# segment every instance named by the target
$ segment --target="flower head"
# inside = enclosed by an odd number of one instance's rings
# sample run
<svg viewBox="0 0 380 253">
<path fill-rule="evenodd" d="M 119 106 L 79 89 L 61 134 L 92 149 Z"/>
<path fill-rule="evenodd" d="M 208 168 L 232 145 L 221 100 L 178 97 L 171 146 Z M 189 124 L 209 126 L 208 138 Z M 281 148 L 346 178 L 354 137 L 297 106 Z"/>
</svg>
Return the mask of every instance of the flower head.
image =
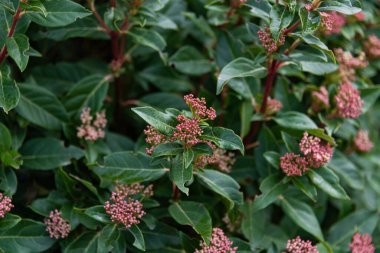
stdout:
<svg viewBox="0 0 380 253">
<path fill-rule="evenodd" d="M 106 212 L 110 217 L 112 222 L 119 224 L 123 224 L 126 228 L 130 228 L 132 225 L 139 224 L 141 219 L 145 214 L 142 203 L 140 201 L 136 200 L 131 197 L 132 193 L 137 193 L 141 188 L 137 186 L 133 186 L 129 188 L 125 187 L 121 187 L 117 188 L 114 192 L 112 192 L 110 200 L 105 202 L 104 208 Z"/>
<path fill-rule="evenodd" d="M 298 235 L 296 238 L 288 241 L 287 244 L 286 249 L 288 253 L 318 253 L 317 247 L 312 245 L 311 241 L 303 241 Z"/>
<path fill-rule="evenodd" d="M 376 59 L 380 58 L 380 39 L 375 35 L 370 35 L 366 41 L 364 43 L 365 50 L 370 59 Z"/>
<path fill-rule="evenodd" d="M 258 33 L 259 39 L 262 45 L 266 50 L 269 54 L 273 53 L 277 51 L 279 47 L 285 43 L 285 37 L 284 33 L 281 32 L 278 41 L 274 41 L 276 40 L 272 37 L 269 26 L 267 26 L 263 32 L 263 30 L 259 30 Z"/>
<path fill-rule="evenodd" d="M 144 133 L 146 136 L 145 140 L 147 144 L 148 144 L 152 147 L 148 148 L 146 148 L 146 153 L 150 155 L 153 153 L 155 147 L 159 145 L 160 144 L 164 143 L 167 141 L 167 137 L 159 132 L 158 131 L 158 130 L 149 125 L 148 125 L 144 131 Z"/>
<path fill-rule="evenodd" d="M 329 143 L 323 141 L 319 138 L 314 136 L 309 136 L 307 132 L 305 132 L 303 137 L 300 142 L 299 145 L 301 151 L 304 155 L 307 162 L 308 166 L 315 168 L 318 168 L 322 166 L 327 163 L 331 159 L 333 151 L 332 148 Z"/>
<path fill-rule="evenodd" d="M 176 127 L 174 131 L 174 136 L 173 134 L 174 139 L 179 141 L 183 143 L 186 147 L 192 146 L 200 142 L 199 138 L 198 138 L 203 132 L 199 125 L 200 121 L 196 118 L 188 118 L 183 115 L 179 115 L 178 114 L 177 119 L 179 122 Z"/>
<path fill-rule="evenodd" d="M 117 184 L 115 188 L 115 192 L 117 192 L 120 194 L 122 194 L 127 197 L 127 196 L 131 196 L 140 194 L 144 197 L 149 197 L 153 196 L 153 185 L 149 185 L 145 187 L 146 186 L 139 184 L 141 183 L 134 183 L 130 185 L 124 184 Z"/>
<path fill-rule="evenodd" d="M 375 252 L 375 248 L 373 244 L 372 243 L 372 237 L 368 234 L 364 234 L 362 235 L 358 233 L 355 233 L 352 238 L 352 241 L 349 246 L 351 250 L 351 253 L 373 253 Z"/>
<path fill-rule="evenodd" d="M 209 246 L 204 242 L 200 243 L 201 249 L 197 249 L 194 253 L 236 253 L 237 249 L 237 247 L 232 247 L 233 242 L 230 241 L 228 237 L 226 237 L 223 231 L 219 228 L 214 228 L 210 242 Z"/>
<path fill-rule="evenodd" d="M 351 83 L 344 83 L 339 86 L 337 96 L 336 94 L 334 98 L 335 102 L 337 111 L 336 114 L 338 117 L 345 118 L 357 118 L 361 115 L 363 111 L 362 107 L 363 107 L 364 103 L 361 99 L 359 91 L 355 88 L 353 86 Z"/>
<path fill-rule="evenodd" d="M 329 108 L 330 104 L 329 103 L 329 95 L 327 90 L 325 86 L 321 86 L 318 91 L 313 91 L 311 95 L 311 102 L 312 100 L 311 106 L 313 110 L 313 111 L 318 112 L 322 110 L 322 109 L 326 109 Z"/>
<path fill-rule="evenodd" d="M 107 122 L 105 111 L 99 112 L 96 113 L 96 118 L 93 122 L 93 118 L 91 115 L 91 109 L 87 107 L 83 109 L 83 110 L 80 117 L 81 119 L 82 125 L 77 128 L 77 134 L 78 138 L 82 138 L 88 141 L 96 141 L 97 139 L 104 138 L 105 134 L 104 130 L 106 126 Z"/>
<path fill-rule="evenodd" d="M 307 163 L 305 159 L 299 155 L 292 153 L 287 153 L 281 157 L 280 160 L 280 167 L 284 172 L 287 176 L 301 176 L 308 170 Z"/>
<path fill-rule="evenodd" d="M 356 149 L 361 152 L 368 152 L 373 148 L 373 144 L 369 138 L 368 131 L 359 130 L 357 133 L 357 134 L 354 139 L 354 144 Z"/>
<path fill-rule="evenodd" d="M 334 34 L 339 34 L 342 28 L 342 27 L 346 25 L 346 20 L 345 16 L 336 12 L 332 12 L 328 13 L 324 12 L 320 12 L 322 22 L 322 26 L 325 31 L 325 33 L 329 35 Z"/>
<path fill-rule="evenodd" d="M 64 219 L 62 217 L 60 212 L 56 209 L 55 210 L 50 212 L 49 217 L 44 222 L 46 226 L 46 231 L 48 231 L 51 238 L 55 238 L 57 239 L 62 238 L 66 238 L 70 232 L 71 228 L 70 224 Z"/>
<path fill-rule="evenodd" d="M 368 64 L 366 57 L 364 52 L 362 52 L 356 57 L 354 57 L 350 52 L 346 52 L 342 50 L 344 49 L 339 48 L 334 50 L 334 53 L 336 57 L 336 59 L 339 64 L 339 71 L 343 82 L 350 82 L 355 80 L 356 79 L 355 72 L 357 69 L 361 69 L 365 68 Z"/>
<path fill-rule="evenodd" d="M 190 108 L 192 113 L 193 113 L 193 117 L 203 120 L 214 120 L 216 117 L 216 112 L 212 107 L 208 108 L 207 107 L 205 98 L 195 98 L 193 94 L 183 96 L 186 103 Z"/>
<path fill-rule="evenodd" d="M 359 12 L 355 14 L 354 13 L 355 18 L 359 21 L 364 21 L 366 17 L 364 12 L 362 11 L 360 12 Z"/>
<path fill-rule="evenodd" d="M 282 109 L 283 105 L 280 101 L 276 99 L 268 98 L 266 110 L 265 114 L 267 115 L 271 115 L 276 113 Z"/>
<path fill-rule="evenodd" d="M 6 214 L 6 213 L 10 212 L 10 210 L 15 206 L 12 204 L 12 200 L 9 197 L 4 195 L 1 192 L 0 195 L 0 218 L 4 218 Z"/>
</svg>

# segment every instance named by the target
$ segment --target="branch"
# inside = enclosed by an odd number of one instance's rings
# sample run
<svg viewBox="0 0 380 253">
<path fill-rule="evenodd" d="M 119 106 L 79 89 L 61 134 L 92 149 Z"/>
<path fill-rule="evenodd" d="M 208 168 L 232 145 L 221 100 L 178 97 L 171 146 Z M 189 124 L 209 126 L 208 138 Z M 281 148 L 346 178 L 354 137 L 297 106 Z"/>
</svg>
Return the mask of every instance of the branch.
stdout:
<svg viewBox="0 0 380 253">
<path fill-rule="evenodd" d="M 94 0 L 87 0 L 89 7 L 93 14 L 96 18 L 100 24 L 104 29 L 107 33 L 111 35 L 112 31 L 107 25 L 103 19 L 97 11 L 96 6 L 95 8 Z"/>
<path fill-rule="evenodd" d="M 20 3 L 19 5 L 14 16 L 13 15 L 12 23 L 11 27 L 8 33 L 7 38 L 11 38 L 14 34 L 16 29 L 17 23 L 19 20 L 21 16 L 22 11 Z M 0 66 L 6 57 L 7 53 L 7 49 L 5 44 L 4 44 L 0 52 Z"/>
</svg>

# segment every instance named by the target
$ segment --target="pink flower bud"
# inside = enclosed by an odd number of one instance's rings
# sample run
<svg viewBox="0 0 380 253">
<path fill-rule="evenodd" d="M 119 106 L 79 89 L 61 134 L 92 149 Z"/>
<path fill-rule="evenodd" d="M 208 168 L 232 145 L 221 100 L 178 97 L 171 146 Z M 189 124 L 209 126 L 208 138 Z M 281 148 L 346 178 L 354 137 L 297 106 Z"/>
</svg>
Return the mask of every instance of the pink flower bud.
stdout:
<svg viewBox="0 0 380 253">
<path fill-rule="evenodd" d="M 351 253 L 373 253 L 375 252 L 375 248 L 373 244 L 372 243 L 372 237 L 368 234 L 364 234 L 362 235 L 358 233 L 355 233 L 352 238 L 352 241 L 349 246 L 351 250 Z"/>
<path fill-rule="evenodd" d="M 57 239 L 62 238 L 66 238 L 70 232 L 71 228 L 70 224 L 64 219 L 62 217 L 60 212 L 56 209 L 55 210 L 50 212 L 49 218 L 45 219 L 44 224 L 45 222 L 46 227 L 46 231 L 48 231 L 51 238 L 55 238 Z"/>
<path fill-rule="evenodd" d="M 209 246 L 204 242 L 200 243 L 201 249 L 197 249 L 194 253 L 236 253 L 237 249 L 237 247 L 232 247 L 233 242 L 230 241 L 228 237 L 226 237 L 223 231 L 219 228 L 214 228 L 210 242 Z"/>
</svg>

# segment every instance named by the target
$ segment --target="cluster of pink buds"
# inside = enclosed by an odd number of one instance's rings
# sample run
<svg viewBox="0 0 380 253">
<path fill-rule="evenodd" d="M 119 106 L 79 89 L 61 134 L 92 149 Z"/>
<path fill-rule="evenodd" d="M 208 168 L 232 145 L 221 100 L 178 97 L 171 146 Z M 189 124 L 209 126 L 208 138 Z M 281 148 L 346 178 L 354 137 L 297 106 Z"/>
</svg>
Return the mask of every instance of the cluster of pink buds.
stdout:
<svg viewBox="0 0 380 253">
<path fill-rule="evenodd" d="M 56 208 L 55 210 L 50 212 L 49 216 L 44 222 L 46 226 L 46 230 L 49 234 L 51 238 L 59 239 L 60 238 L 66 238 L 70 232 L 71 228 L 70 224 L 66 220 L 62 218 L 61 214 Z"/>
<path fill-rule="evenodd" d="M 304 135 L 299 144 L 300 149 L 303 154 L 304 155 L 307 162 L 308 166 L 315 168 L 318 168 L 329 162 L 329 161 L 332 157 L 333 150 L 329 143 L 323 141 L 319 138 L 314 136 L 309 136 L 307 132 L 305 132 Z"/>
<path fill-rule="evenodd" d="M 232 243 L 229 239 L 220 228 L 214 228 L 210 242 L 209 246 L 204 242 L 200 243 L 201 249 L 197 249 L 194 253 L 236 253 L 237 249 L 237 247 L 232 247 L 233 241 Z"/>
<path fill-rule="evenodd" d="M 283 108 L 283 104 L 279 100 L 270 98 L 268 98 L 267 105 L 265 113 L 265 115 L 272 115 L 276 113 L 282 109 Z"/>
<path fill-rule="evenodd" d="M 351 253 L 373 253 L 375 252 L 375 248 L 373 244 L 372 243 L 372 237 L 368 234 L 364 234 L 362 235 L 358 233 L 355 233 L 352 238 L 352 241 L 349 246 L 351 250 Z"/>
<path fill-rule="evenodd" d="M 318 112 L 324 109 L 328 109 L 330 106 L 329 99 L 329 95 L 327 90 L 325 86 L 321 86 L 318 91 L 313 91 L 311 95 L 311 106 L 314 112 Z"/>
<path fill-rule="evenodd" d="M 199 125 L 200 123 L 199 119 L 195 118 L 187 118 L 186 116 L 182 115 L 178 115 L 177 117 L 178 123 L 175 129 L 173 137 L 177 140 L 181 142 L 187 147 L 193 146 L 194 145 L 200 142 L 199 136 L 203 133 L 203 131 L 200 127 Z"/>
<path fill-rule="evenodd" d="M 163 134 L 162 134 L 156 129 L 149 125 L 148 125 L 144 131 L 144 133 L 146 136 L 145 140 L 148 145 L 149 143 L 150 147 L 148 148 L 146 148 L 146 153 L 150 155 L 152 154 L 156 146 L 157 146 L 160 144 L 167 142 L 167 137 Z"/>
<path fill-rule="evenodd" d="M 303 156 L 297 154 L 291 153 L 287 153 L 280 158 L 280 167 L 284 172 L 288 176 L 301 176 L 310 168 L 318 168 L 326 164 L 332 158 L 333 150 L 330 144 L 324 141 L 319 138 L 314 136 L 309 136 L 308 132 L 305 132 L 299 144 L 300 151 L 302 152 Z"/>
<path fill-rule="evenodd" d="M 364 43 L 365 50 L 367 54 L 370 59 L 376 59 L 380 58 L 380 39 L 375 35 L 370 35 L 366 41 Z"/>
<path fill-rule="evenodd" d="M 298 235 L 296 238 L 288 241 L 286 247 L 287 253 L 318 253 L 317 247 L 312 245 L 311 241 L 307 240 L 307 241 L 302 240 Z"/>
<path fill-rule="evenodd" d="M 368 131 L 359 130 L 357 133 L 357 134 L 354 139 L 354 143 L 356 150 L 358 150 L 360 152 L 368 152 L 373 148 L 373 144 L 370 139 L 368 133 Z"/>
<path fill-rule="evenodd" d="M 346 25 L 346 17 L 336 12 L 332 12 L 328 13 L 324 12 L 320 12 L 321 18 L 322 29 L 323 29 L 325 33 L 329 35 L 333 34 L 337 34 L 341 32 L 342 27 Z"/>
<path fill-rule="evenodd" d="M 208 164 L 223 172 L 228 173 L 230 173 L 232 167 L 236 160 L 235 158 L 235 154 L 231 152 L 227 152 L 226 150 L 219 148 L 218 148 L 213 144 L 210 142 L 206 142 L 211 148 L 213 150 L 213 154 L 211 155 L 202 155 L 197 157 L 194 163 L 195 168 L 202 169 Z"/>
<path fill-rule="evenodd" d="M 363 110 L 362 108 L 364 104 L 364 100 L 361 100 L 360 93 L 351 83 L 342 83 L 338 89 L 338 93 L 336 94 L 334 98 L 336 106 L 336 116 L 342 118 L 357 118 L 362 114 Z"/>
<path fill-rule="evenodd" d="M 276 40 L 272 37 L 269 26 L 267 26 L 263 32 L 263 30 L 259 30 L 258 33 L 259 39 L 262 45 L 266 50 L 269 54 L 273 53 L 277 51 L 279 47 L 285 43 L 285 37 L 284 33 L 281 33 L 279 37 L 278 41 L 274 41 Z"/>
<path fill-rule="evenodd" d="M 0 194 L 0 218 L 4 218 L 7 213 L 14 207 L 11 200 L 8 196 L 6 196 L 1 193 Z"/>
<path fill-rule="evenodd" d="M 146 186 L 139 184 L 141 183 L 134 183 L 130 185 L 124 184 L 117 184 L 114 191 L 123 194 L 125 195 L 123 196 L 131 196 L 141 194 L 144 198 L 148 198 L 153 196 L 154 192 L 153 191 L 153 185 L 149 185 L 145 187 Z"/>
<path fill-rule="evenodd" d="M 143 210 L 143 206 L 141 202 L 132 198 L 131 195 L 136 195 L 132 193 L 143 193 L 146 188 L 142 187 L 139 185 L 135 185 L 128 187 L 118 186 L 112 194 L 110 200 L 105 202 L 104 208 L 106 212 L 110 217 L 112 222 L 119 224 L 123 224 L 127 229 L 136 224 L 140 224 L 140 219 L 145 215 L 145 211 Z M 145 194 L 152 195 L 151 188 Z M 143 192 L 137 192 L 141 189 Z"/>
<path fill-rule="evenodd" d="M 201 99 L 194 97 L 194 94 L 184 95 L 184 99 L 186 103 L 189 107 L 192 113 L 194 118 L 197 118 L 201 120 L 214 120 L 216 117 L 216 113 L 215 109 L 211 107 L 207 109 L 205 97 L 202 97 Z"/>
<path fill-rule="evenodd" d="M 308 169 L 307 165 L 308 165 L 305 158 L 293 153 L 287 153 L 281 157 L 280 160 L 280 167 L 284 172 L 287 176 L 302 176 Z"/>
<path fill-rule="evenodd" d="M 96 113 L 96 117 L 94 121 L 93 122 L 93 118 L 91 115 L 91 109 L 87 107 L 83 109 L 83 110 L 80 117 L 81 119 L 82 124 L 81 126 L 77 128 L 77 134 L 78 138 L 82 138 L 88 141 L 96 141 L 97 139 L 104 138 L 105 134 L 105 129 L 107 122 L 105 111 L 99 112 Z"/>
<path fill-rule="evenodd" d="M 350 82 L 355 80 L 356 78 L 355 72 L 356 70 L 365 68 L 368 64 L 366 57 L 364 52 L 361 52 L 358 57 L 354 57 L 351 53 L 347 51 L 347 52 L 343 51 L 343 49 L 339 48 L 334 50 L 334 53 L 336 57 L 336 59 L 339 64 L 339 71 L 343 82 Z"/>
</svg>

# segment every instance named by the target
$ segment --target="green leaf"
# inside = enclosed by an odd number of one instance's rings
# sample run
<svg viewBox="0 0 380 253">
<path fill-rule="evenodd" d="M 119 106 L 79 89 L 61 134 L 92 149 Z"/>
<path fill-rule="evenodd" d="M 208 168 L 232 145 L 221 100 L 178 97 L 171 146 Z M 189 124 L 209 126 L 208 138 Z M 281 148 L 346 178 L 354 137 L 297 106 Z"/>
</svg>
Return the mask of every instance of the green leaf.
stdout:
<svg viewBox="0 0 380 253">
<path fill-rule="evenodd" d="M 327 141 L 329 143 L 333 146 L 336 146 L 336 143 L 334 138 L 330 136 L 325 133 L 325 130 L 321 129 L 309 129 L 305 131 L 312 135 L 318 137 L 323 140 Z"/>
<path fill-rule="evenodd" d="M 131 232 L 135 239 L 133 245 L 134 246 L 139 249 L 143 251 L 145 251 L 145 242 L 143 234 L 139 228 L 138 226 L 134 225 L 128 230 Z"/>
<path fill-rule="evenodd" d="M 7 51 L 9 55 L 15 62 L 21 71 L 24 71 L 28 63 L 29 59 L 29 57 L 28 52 L 30 48 L 29 43 L 29 38 L 26 36 L 22 34 L 15 34 L 14 36 L 10 37 L 7 38 L 6 43 Z"/>
<path fill-rule="evenodd" d="M 316 124 L 306 115 L 305 114 L 294 111 L 290 111 L 281 114 L 278 116 L 274 118 L 274 120 L 277 124 L 286 129 L 298 130 L 302 131 L 310 129 L 316 129 L 318 128 Z"/>
<path fill-rule="evenodd" d="M 102 104 L 108 88 L 109 79 L 101 75 L 95 74 L 84 78 L 74 85 L 68 92 L 64 100 L 64 104 L 67 110 L 71 116 L 78 114 L 84 107 L 89 106 L 91 102 L 98 103 Z M 96 111 L 101 108 L 91 108 Z M 96 96 L 100 94 L 102 96 Z"/>
<path fill-rule="evenodd" d="M 134 112 L 150 125 L 152 126 L 160 132 L 167 135 L 171 135 L 173 133 L 176 122 L 174 118 L 171 114 L 161 112 L 151 107 L 138 107 L 136 108 L 132 108 L 133 113 Z"/>
<path fill-rule="evenodd" d="M 174 156 L 179 154 L 183 152 L 183 147 L 181 144 L 177 143 L 163 143 L 154 148 L 154 153 L 153 151 L 152 157 L 170 156 Z"/>
<path fill-rule="evenodd" d="M 10 229 L 4 230 L 0 230 L 0 251 L 5 252 L 21 252 L 25 253 L 42 252 L 50 248 L 54 244 L 55 240 L 50 238 L 47 234 L 45 224 L 27 219 L 23 219 Z"/>
<path fill-rule="evenodd" d="M 251 125 L 251 121 L 254 111 L 254 106 L 253 106 L 251 101 L 249 100 L 244 100 L 242 104 L 241 103 L 240 114 L 241 121 L 240 136 L 242 138 L 244 137 L 249 133 Z"/>
<path fill-rule="evenodd" d="M 333 171 L 326 167 L 321 167 L 321 168 L 314 170 L 310 170 L 308 173 L 309 178 L 310 178 L 314 185 L 318 186 L 317 187 L 331 196 L 338 199 L 348 200 L 350 199 L 346 192 L 345 191 L 339 183 L 339 178 L 335 174 Z"/>
<path fill-rule="evenodd" d="M 291 179 L 295 187 L 302 191 L 304 194 L 314 202 L 317 202 L 317 191 L 316 187 L 312 184 L 311 183 L 307 177 L 292 177 Z"/>
<path fill-rule="evenodd" d="M 13 169 L 9 168 L 0 168 L 0 188 L 4 193 L 6 195 L 10 196 L 14 195 L 17 189 L 18 183 L 16 175 Z"/>
<path fill-rule="evenodd" d="M 267 0 L 257 1 L 253 0 L 251 1 L 247 1 L 246 4 L 247 6 L 251 7 L 250 12 L 251 15 L 258 17 L 265 20 L 268 24 L 269 22 L 270 13 L 272 8 L 272 7 Z"/>
<path fill-rule="evenodd" d="M 270 18 L 270 29 L 272 36 L 275 40 L 276 41 L 278 41 L 282 31 L 290 25 L 294 17 L 295 9 L 292 8 L 292 9 L 284 7 L 281 5 L 275 5 L 271 7 Z"/>
<path fill-rule="evenodd" d="M 265 208 L 277 200 L 279 196 L 285 192 L 287 188 L 287 184 L 283 184 L 281 177 L 275 174 L 264 179 L 262 183 L 260 185 L 260 189 L 262 193 L 261 195 L 257 196 L 254 200 L 252 208 L 252 211 L 255 212 Z"/>
<path fill-rule="evenodd" d="M 321 20 L 319 13 L 315 11 L 309 11 L 305 8 L 300 8 L 299 11 L 299 16 L 301 21 L 302 31 L 303 33 L 310 34 L 314 32 L 319 28 Z"/>
<path fill-rule="evenodd" d="M 360 91 L 360 95 L 363 101 L 364 101 L 364 105 L 362 109 L 363 109 L 363 113 L 365 113 L 375 104 L 378 99 L 380 95 L 380 88 L 378 87 L 371 87 L 369 88 L 363 88 L 359 89 Z"/>
<path fill-rule="evenodd" d="M 1 71 L 0 72 L 0 107 L 2 107 L 4 111 L 4 112 L 8 113 L 9 111 L 15 107 L 16 107 L 19 102 L 20 96 L 20 92 L 18 87 L 15 81 L 8 77 Z"/>
<path fill-rule="evenodd" d="M 0 123 L 0 153 L 3 152 L 7 151 L 11 148 L 12 144 L 12 138 L 11 134 L 9 130 L 4 124 Z"/>
<path fill-rule="evenodd" d="M 274 168 L 278 169 L 280 164 L 280 159 L 281 155 L 278 153 L 273 151 L 269 151 L 264 153 L 264 157 Z"/>
<path fill-rule="evenodd" d="M 225 174 L 218 171 L 212 170 L 205 170 L 204 172 L 200 172 L 196 174 L 197 177 L 201 184 L 202 184 L 209 189 L 215 192 L 227 200 L 228 204 L 228 210 L 232 210 L 235 205 L 243 205 L 243 194 L 239 191 L 240 187 L 238 183 L 231 177 Z"/>
<path fill-rule="evenodd" d="M 98 205 L 96 206 L 95 206 L 85 209 L 84 214 L 85 214 L 93 219 L 102 223 L 111 223 L 111 221 L 109 217 L 105 212 L 104 206 L 102 205 Z"/>
<path fill-rule="evenodd" d="M 0 221 L 0 231 L 3 230 L 7 230 L 15 226 L 22 220 L 19 216 L 8 213 Z"/>
<path fill-rule="evenodd" d="M 332 0 L 328 1 L 323 1 L 319 7 L 318 6 L 317 11 L 323 12 L 328 11 L 334 11 L 347 15 L 352 15 L 360 12 L 361 11 L 361 5 L 359 0 Z"/>
<path fill-rule="evenodd" d="M 360 209 L 348 215 L 334 224 L 329 231 L 328 240 L 332 245 L 342 245 L 345 249 L 350 242 L 352 237 L 355 232 L 363 233 L 367 233 L 371 234 L 376 227 L 379 221 L 379 214 L 375 211 L 371 211 L 363 209 Z"/>
<path fill-rule="evenodd" d="M 24 162 L 24 166 L 29 169 L 48 170 L 63 166 L 69 165 L 71 163 L 71 159 L 80 159 L 84 154 L 82 150 L 74 146 L 64 147 L 63 142 L 57 139 L 47 137 L 49 138 L 39 138 L 31 139 L 25 143 L 22 147 L 20 151 Z"/>
<path fill-rule="evenodd" d="M 91 12 L 87 10 L 81 5 L 70 0 L 48 0 L 43 3 L 47 13 L 42 13 L 38 10 L 33 11 L 29 11 L 25 14 L 28 18 L 39 25 L 47 27 L 56 27 L 65 26 L 74 22 L 79 18 L 83 18 L 87 16 L 91 15 Z"/>
<path fill-rule="evenodd" d="M 242 219 L 241 228 L 243 235 L 249 240 L 250 244 L 250 248 L 255 249 L 253 248 L 258 248 L 261 246 L 262 240 L 266 237 L 274 235 L 274 231 L 270 229 L 271 233 L 265 232 L 268 227 L 268 221 L 266 217 L 266 211 L 258 211 L 254 209 L 254 202 L 249 200 L 244 203 L 241 209 L 243 215 Z M 250 250 L 247 252 L 254 252 Z"/>
<path fill-rule="evenodd" d="M 151 165 L 152 158 L 144 154 L 131 152 L 120 152 L 109 155 L 105 157 L 104 162 L 104 167 L 97 167 L 93 169 L 96 174 L 100 177 L 101 181 L 101 185 L 105 185 L 111 182 L 130 183 L 148 181 L 152 181 L 157 179 L 163 176 L 167 171 L 166 169 L 160 166 L 156 165 Z"/>
<path fill-rule="evenodd" d="M 173 159 L 172 166 L 172 167 L 170 171 L 170 175 L 171 179 L 176 185 L 179 189 L 187 195 L 189 195 L 189 189 L 185 186 L 192 180 L 193 176 L 193 168 L 190 162 L 190 164 L 187 163 L 185 157 L 182 155 L 178 155 Z"/>
<path fill-rule="evenodd" d="M 195 75 L 195 76 L 204 74 L 210 72 L 212 68 L 212 65 L 208 59 L 201 54 L 198 50 L 193 47 L 189 46 L 184 46 L 178 50 L 175 54 L 171 56 L 169 60 L 169 64 L 182 73 L 190 75 Z"/>
<path fill-rule="evenodd" d="M 151 48 L 156 51 L 160 52 L 164 50 L 166 46 L 166 42 L 165 40 L 160 34 L 153 30 L 149 30 L 140 28 L 136 28 L 129 31 L 128 30 L 128 34 L 132 37 L 135 44 L 145 46 Z"/>
<path fill-rule="evenodd" d="M 44 88 L 29 83 L 27 84 L 20 84 L 19 86 L 21 93 L 21 98 L 16 110 L 21 116 L 33 123 L 43 128 L 51 130 L 60 130 L 63 124 L 67 122 L 68 120 L 67 112 L 61 103 L 54 94 Z"/>
<path fill-rule="evenodd" d="M 335 173 L 339 175 L 340 178 L 352 188 L 357 190 L 361 190 L 365 188 L 363 177 L 359 170 L 357 166 L 348 159 L 344 154 L 337 150 L 335 150 L 332 158 L 329 164 L 329 167 L 333 169 Z"/>
<path fill-rule="evenodd" d="M 121 236 L 119 231 L 115 225 L 106 225 L 102 230 L 85 232 L 74 238 L 70 243 L 65 245 L 63 252 L 66 253 L 83 253 L 104 252 L 110 252 L 113 247 L 112 243 L 120 236 Z"/>
<path fill-rule="evenodd" d="M 317 49 L 321 50 L 327 54 L 331 59 L 331 60 L 335 62 L 335 57 L 333 52 L 317 37 L 311 34 L 305 34 L 295 33 L 290 34 L 295 37 L 300 39 L 309 45 Z"/>
<path fill-rule="evenodd" d="M 201 235 L 203 240 L 207 243 L 209 242 L 211 237 L 212 231 L 212 220 L 210 215 L 208 211 L 202 203 L 200 203 L 189 201 L 183 201 L 181 202 L 172 204 L 169 208 L 169 213 L 179 224 L 184 225 L 188 225 L 192 227 L 199 235 Z"/>
<path fill-rule="evenodd" d="M 246 58 L 241 58 L 236 59 L 224 66 L 220 73 L 218 77 L 217 88 L 216 94 L 220 94 L 227 83 L 232 79 L 252 76 L 256 78 L 261 78 L 266 76 L 267 72 L 266 68 L 263 67 L 257 64 L 253 61 Z"/>
<path fill-rule="evenodd" d="M 316 237 L 318 240 L 323 241 L 324 239 L 319 223 L 315 214 L 313 210 L 310 206 L 303 202 L 299 200 L 293 198 L 289 198 L 281 197 L 281 205 L 283 210 L 289 218 L 293 220 L 297 225 Z"/>
<path fill-rule="evenodd" d="M 200 139 L 207 140 L 212 142 L 217 146 L 223 149 L 228 150 L 239 150 L 243 155 L 244 153 L 244 146 L 240 137 L 233 132 L 232 130 L 220 127 L 205 127 L 207 128 L 203 128 L 203 133 Z"/>
</svg>

